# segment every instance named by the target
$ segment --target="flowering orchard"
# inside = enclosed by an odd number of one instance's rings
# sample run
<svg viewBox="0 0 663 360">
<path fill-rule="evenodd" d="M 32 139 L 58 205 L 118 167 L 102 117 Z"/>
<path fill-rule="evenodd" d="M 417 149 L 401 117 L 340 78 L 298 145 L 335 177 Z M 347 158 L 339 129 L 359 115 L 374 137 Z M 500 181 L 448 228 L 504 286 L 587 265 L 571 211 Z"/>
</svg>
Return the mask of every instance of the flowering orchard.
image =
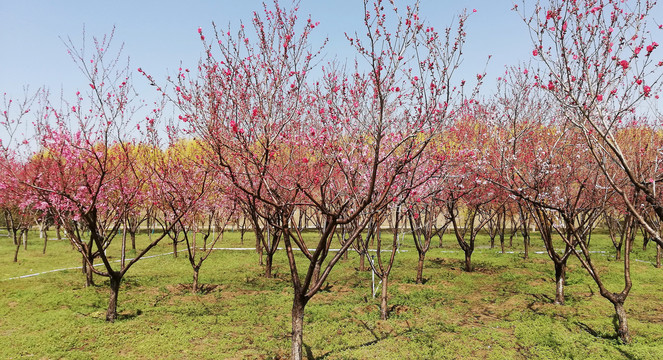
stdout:
<svg viewBox="0 0 663 360">
<path fill-rule="evenodd" d="M 506 235 L 522 231 L 527 259 L 530 231 L 539 232 L 555 273 L 555 304 L 563 305 L 567 260 L 575 257 L 615 309 L 619 339 L 631 341 L 624 304 L 632 286 L 629 254 L 638 228 L 656 245 L 660 267 L 662 200 L 657 183 L 663 180 L 660 163 L 663 144 L 658 117 L 647 105 L 658 97 L 663 64 L 649 14 L 654 4 L 648 1 L 578 0 L 538 2 L 531 13 L 515 5 L 534 41 L 528 64 L 508 67 L 495 92 L 480 90 L 485 72 L 461 68 L 469 13 L 460 14 L 449 27 L 439 32 L 421 19 L 417 3 L 403 7 L 381 0 L 364 3 L 364 29 L 345 36 L 357 55 L 351 67 L 323 59 L 324 44 L 310 41 L 318 23 L 276 2 L 254 13 L 250 22 L 237 28 L 197 29 L 203 52 L 197 66 L 183 67 L 170 79 L 156 79 L 139 67 L 137 81 L 119 51 L 112 53 L 113 34 L 92 41 L 92 50 L 67 42 L 67 49 L 89 83 L 72 101 L 63 99 L 56 105 L 45 90 L 24 97 L 22 102 L 5 98 L 1 122 L 10 139 L 0 145 L 0 208 L 19 257 L 22 234 L 38 223 L 62 227 L 73 247 L 81 254 L 87 286 L 98 276 L 110 279 L 110 299 L 105 319 L 115 321 L 119 288 L 125 273 L 159 242 L 172 239 L 175 257 L 182 242 L 193 270 L 193 293 L 199 289 L 198 273 L 226 227 L 249 223 L 269 279 L 277 250 L 286 252 L 292 290 L 292 359 L 302 359 L 305 307 L 329 279 L 336 264 L 354 250 L 381 282 L 381 318 L 387 320 L 389 276 L 401 242 L 412 238 L 419 257 L 415 283 L 422 283 L 426 254 L 434 237 L 441 238 L 449 228 L 465 255 L 464 270 L 470 272 L 478 233 L 488 232 L 493 246 L 498 235 L 503 253 Z M 623 268 L 624 287 L 620 292 L 605 287 L 589 248 L 593 229 L 608 229 Z M 148 107 L 132 87 L 133 82 L 146 80 L 155 86 L 162 101 Z M 136 249 L 135 235 L 143 223 L 158 230 L 147 245 Z M 122 251 L 120 264 L 111 263 L 105 253 L 110 244 L 120 242 Z M 23 139 L 16 129 L 30 120 L 36 127 L 36 139 Z M 478 80 L 471 89 L 463 77 L 469 71 Z M 137 251 L 132 259 L 125 258 L 129 247 Z M 303 234 L 317 230 L 315 242 Z M 173 107 L 174 118 L 164 115 Z M 376 260 L 368 251 L 378 249 Z"/>
</svg>

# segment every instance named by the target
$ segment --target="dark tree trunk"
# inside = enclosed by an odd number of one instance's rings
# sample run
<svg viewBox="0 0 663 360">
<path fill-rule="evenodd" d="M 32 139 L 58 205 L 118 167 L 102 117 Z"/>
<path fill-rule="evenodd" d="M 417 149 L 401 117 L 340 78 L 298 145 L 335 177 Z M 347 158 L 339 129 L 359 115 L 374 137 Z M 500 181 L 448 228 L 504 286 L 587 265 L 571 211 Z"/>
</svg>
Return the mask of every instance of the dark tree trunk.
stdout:
<svg viewBox="0 0 663 360">
<path fill-rule="evenodd" d="M 656 263 L 656 268 L 661 268 L 661 254 L 662 250 L 660 245 L 657 244 L 657 248 Z"/>
<path fill-rule="evenodd" d="M 85 275 L 86 278 L 85 283 L 85 287 L 89 287 L 94 286 L 93 272 L 91 266 L 86 263 L 84 263 L 83 267 L 83 271 Z"/>
<path fill-rule="evenodd" d="M 177 258 L 178 256 L 178 242 L 176 237 L 174 240 L 173 238 L 173 254 L 174 258 Z"/>
<path fill-rule="evenodd" d="M 469 249 L 464 251 L 465 253 L 465 271 L 468 272 L 472 272 L 473 268 L 472 267 L 471 258 L 472 254 L 472 250 Z"/>
<path fill-rule="evenodd" d="M 56 225 L 56 234 L 57 240 L 62 240 L 61 233 L 61 227 L 58 223 L 58 225 Z"/>
<path fill-rule="evenodd" d="M 272 278 L 272 272 L 273 256 L 274 254 L 268 251 L 266 252 L 265 271 L 265 277 L 268 278 Z"/>
<path fill-rule="evenodd" d="M 416 284 L 422 284 L 423 282 L 423 270 L 425 257 L 425 253 L 420 253 L 417 268 Z"/>
<path fill-rule="evenodd" d="M 199 274 L 199 269 L 201 268 L 193 266 L 193 274 L 192 293 L 194 294 L 198 292 L 199 282 L 198 284 Z"/>
<path fill-rule="evenodd" d="M 108 307 L 106 315 L 106 322 L 114 322 L 117 317 L 117 304 L 118 296 L 121 280 L 121 276 L 117 273 L 114 272 L 110 274 L 110 295 Z"/>
<path fill-rule="evenodd" d="M 388 318 L 388 276 L 386 275 L 382 277 L 381 303 L 380 310 L 381 316 L 381 320 L 387 320 Z"/>
<path fill-rule="evenodd" d="M 630 342 L 630 336 L 628 328 L 627 320 L 627 316 L 624 307 L 624 300 L 620 301 L 617 301 L 613 303 L 616 313 L 616 325 L 615 323 L 617 333 L 621 341 L 626 344 Z"/>
<path fill-rule="evenodd" d="M 46 254 L 47 244 L 48 238 L 47 234 L 45 234 L 44 239 L 44 244 L 42 254 Z"/>
<path fill-rule="evenodd" d="M 505 252 L 505 240 L 503 234 L 500 238 L 501 253 L 504 254 Z"/>
<path fill-rule="evenodd" d="M 565 262 L 555 262 L 555 272 L 556 292 L 555 297 L 554 304 L 560 305 L 564 305 L 565 301 L 564 292 L 564 288 L 566 273 L 566 266 Z"/>
<path fill-rule="evenodd" d="M 524 259 L 528 259 L 529 257 L 529 240 L 528 236 L 524 236 L 523 238 L 524 250 Z"/>
<path fill-rule="evenodd" d="M 131 242 L 132 250 L 136 250 L 136 231 L 132 231 L 134 230 L 130 231 L 129 231 Z"/>
<path fill-rule="evenodd" d="M 492 235 L 490 237 L 490 249 L 494 249 L 495 245 L 495 237 L 496 236 Z"/>
<path fill-rule="evenodd" d="M 302 360 L 303 344 L 303 319 L 304 315 L 305 303 L 299 296 L 295 295 L 295 298 L 293 302 L 292 313 L 292 337 L 291 360 Z"/>
<path fill-rule="evenodd" d="M 362 253 L 360 253 L 360 258 L 359 271 L 363 272 L 363 271 L 367 270 L 365 268 L 365 255 Z"/>
<path fill-rule="evenodd" d="M 18 259 L 18 255 L 20 248 L 20 241 L 15 247 L 14 257 L 13 258 L 13 262 L 15 262 L 16 263 Z"/>
<path fill-rule="evenodd" d="M 622 259 L 621 258 L 622 245 L 621 243 L 617 246 L 615 246 L 616 251 L 616 255 L 615 259 L 618 260 Z"/>
</svg>

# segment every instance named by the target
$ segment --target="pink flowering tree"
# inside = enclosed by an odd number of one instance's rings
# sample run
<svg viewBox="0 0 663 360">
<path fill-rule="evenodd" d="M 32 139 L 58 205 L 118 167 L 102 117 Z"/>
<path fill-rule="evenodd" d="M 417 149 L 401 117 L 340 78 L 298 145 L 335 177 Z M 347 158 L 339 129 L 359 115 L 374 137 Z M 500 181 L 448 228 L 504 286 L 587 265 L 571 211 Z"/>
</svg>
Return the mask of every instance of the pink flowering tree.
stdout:
<svg viewBox="0 0 663 360">
<path fill-rule="evenodd" d="M 199 34 L 206 50 L 195 74 L 183 68 L 171 82 L 173 101 L 181 111 L 180 125 L 200 142 L 219 173 L 251 202 L 261 204 L 250 210 L 272 229 L 279 232 L 286 250 L 293 289 L 292 326 L 292 357 L 299 360 L 302 356 L 304 307 L 325 282 L 334 266 L 364 229 L 372 215 L 383 211 L 393 200 L 392 187 L 405 174 L 408 164 L 418 158 L 461 99 L 463 88 L 452 84 L 451 79 L 458 66 L 465 36 L 464 27 L 465 16 L 461 16 L 457 30 L 448 29 L 441 35 L 420 21 L 417 7 L 407 9 L 402 13 L 379 0 L 374 4 L 365 3 L 365 23 L 368 36 L 347 36 L 350 43 L 367 62 L 359 64 L 349 74 L 333 64 L 316 69 L 318 51 L 310 46 L 309 37 L 317 24 L 311 20 L 299 21 L 296 9 L 286 10 L 277 3 L 254 15 L 252 34 L 243 26 L 236 32 L 215 30 L 210 37 L 200 28 Z M 321 214 L 322 226 L 318 240 L 308 245 L 296 222 L 294 214 L 297 208 Z M 340 252 L 332 254 L 329 249 L 337 229 L 358 219 L 362 219 L 347 236 Z M 322 74 L 318 81 L 308 80 L 315 71 Z M 297 248 L 304 257 L 294 256 Z"/>
<path fill-rule="evenodd" d="M 19 182 L 33 191 L 41 209 L 48 209 L 57 216 L 65 228 L 73 245 L 81 254 L 90 271 L 98 275 L 109 278 L 110 295 L 106 318 L 110 323 L 116 319 L 118 294 L 121 282 L 128 270 L 162 239 L 165 234 L 154 240 L 144 248 L 132 259 L 126 259 L 126 242 L 122 243 L 119 264 L 112 263 L 106 252 L 128 210 L 127 204 L 132 203 L 140 192 L 129 188 L 130 184 L 140 184 L 153 173 L 140 169 L 132 150 L 136 142 L 128 132 L 131 119 L 138 109 L 134 91 L 131 87 L 128 64 L 123 66 L 119 53 L 109 52 L 113 37 L 113 33 L 101 38 L 93 38 L 93 50 L 89 54 L 85 46 L 77 48 L 70 39 L 67 44 L 68 50 L 89 84 L 86 90 L 77 93 L 74 101 L 62 100 L 63 108 L 55 107 L 46 98 L 42 103 L 36 121 L 39 151 L 30 155 L 29 170 L 23 174 L 12 172 Z M 104 266 L 97 268 L 92 265 L 95 258 L 99 259 Z"/>
<path fill-rule="evenodd" d="M 656 192 L 656 182 L 660 180 L 660 172 L 643 177 L 635 171 L 633 158 L 625 152 L 626 147 L 616 135 L 623 125 L 646 116 L 647 101 L 658 96 L 662 71 L 660 57 L 656 56 L 658 45 L 649 23 L 654 2 L 646 1 L 587 0 L 567 1 L 551 0 L 537 3 L 532 14 L 521 14 L 532 35 L 533 43 L 532 54 L 542 67 L 538 86 L 548 92 L 559 104 L 564 117 L 570 120 L 584 139 L 592 157 L 610 185 L 622 199 L 628 209 L 656 243 L 662 244 L 659 230 L 649 224 L 639 208 L 632 201 L 633 192 L 642 194 L 659 218 L 663 218 L 663 207 Z M 624 256 L 625 289 L 618 293 L 611 292 L 595 278 L 601 294 L 613 304 L 619 320 L 617 332 L 621 340 L 627 343 L 630 339 L 623 304 L 630 290 L 628 256 Z M 585 261 L 581 261 L 591 274 L 595 272 L 583 249 Z M 624 184 L 615 179 L 629 179 Z M 652 169 L 661 169 L 658 163 Z"/>
</svg>

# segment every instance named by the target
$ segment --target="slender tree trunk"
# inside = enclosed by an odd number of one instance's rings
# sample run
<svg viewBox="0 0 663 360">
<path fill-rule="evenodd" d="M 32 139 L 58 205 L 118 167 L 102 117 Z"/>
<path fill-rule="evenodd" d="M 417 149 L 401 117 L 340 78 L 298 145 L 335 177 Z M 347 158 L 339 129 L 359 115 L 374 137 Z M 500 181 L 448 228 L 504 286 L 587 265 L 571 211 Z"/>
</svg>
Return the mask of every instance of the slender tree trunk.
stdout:
<svg viewBox="0 0 663 360">
<path fill-rule="evenodd" d="M 523 237 L 524 251 L 524 259 L 528 259 L 529 257 L 529 238 L 526 236 Z"/>
<path fill-rule="evenodd" d="M 23 231 L 22 230 L 22 235 L 24 250 L 27 250 L 27 230 Z"/>
<path fill-rule="evenodd" d="M 303 350 L 303 321 L 305 304 L 296 293 L 293 303 L 292 312 L 292 336 L 291 359 L 294 360 L 302 360 Z"/>
<path fill-rule="evenodd" d="M 423 270 L 425 257 L 425 253 L 420 253 L 417 268 L 416 284 L 422 284 L 423 282 Z"/>
<path fill-rule="evenodd" d="M 495 245 L 495 236 L 491 235 L 490 238 L 490 249 L 494 249 Z"/>
<path fill-rule="evenodd" d="M 272 272 L 273 256 L 274 254 L 268 251 L 266 252 L 265 271 L 265 277 L 268 278 L 272 278 Z"/>
<path fill-rule="evenodd" d="M 661 268 L 661 254 L 662 250 L 661 246 L 657 244 L 657 248 L 656 263 L 656 268 Z"/>
<path fill-rule="evenodd" d="M 193 278 L 192 289 L 192 293 L 195 294 L 198 292 L 199 282 L 198 284 L 199 274 L 199 267 L 194 266 L 193 269 Z"/>
<path fill-rule="evenodd" d="M 114 322 L 117 317 L 117 304 L 118 296 L 121 280 L 122 279 L 117 272 L 112 272 L 110 275 L 110 296 L 109 303 L 106 315 L 106 322 Z"/>
<path fill-rule="evenodd" d="M 57 240 L 62 240 L 61 233 L 61 228 L 59 224 L 57 225 L 56 226 L 56 236 Z"/>
<path fill-rule="evenodd" d="M 84 259 L 83 270 L 86 278 L 85 283 L 85 287 L 89 287 L 94 286 L 93 272 L 91 266 L 87 264 Z"/>
<path fill-rule="evenodd" d="M 45 233 L 44 240 L 44 244 L 42 254 L 46 254 L 47 244 L 48 238 L 48 234 Z"/>
<path fill-rule="evenodd" d="M 564 286 L 566 274 L 566 264 L 562 262 L 559 263 L 555 262 L 555 269 L 556 291 L 554 304 L 560 305 L 564 305 L 565 301 L 564 292 Z"/>
<path fill-rule="evenodd" d="M 129 232 L 131 240 L 131 244 L 132 250 L 136 250 L 136 231 L 131 231 Z"/>
<path fill-rule="evenodd" d="M 177 242 L 178 244 L 177 237 L 173 239 L 173 254 L 174 258 L 177 258 L 178 256 L 178 247 Z"/>
<path fill-rule="evenodd" d="M 20 242 L 17 246 L 16 244 L 14 255 L 13 262 L 15 262 L 15 264 L 18 260 L 18 255 L 20 248 Z"/>
<path fill-rule="evenodd" d="M 500 239 L 501 253 L 504 254 L 505 252 L 505 241 L 504 236 L 501 236 Z"/>
<path fill-rule="evenodd" d="M 382 280 L 381 301 L 381 308 L 380 306 L 381 314 L 381 320 L 387 320 L 388 318 L 388 274 L 384 274 L 381 280 Z"/>
<path fill-rule="evenodd" d="M 617 301 L 613 303 L 616 313 L 617 322 L 616 327 L 617 333 L 621 341 L 626 344 L 630 342 L 630 336 L 628 328 L 627 317 L 624 307 L 624 303 L 622 299 L 622 301 Z"/>
<path fill-rule="evenodd" d="M 471 262 L 472 250 L 467 249 L 469 250 L 465 250 L 465 271 L 468 272 L 472 272 L 472 264 Z"/>
<path fill-rule="evenodd" d="M 616 255 L 615 259 L 620 261 L 621 257 L 622 244 L 618 244 L 620 245 L 615 247 L 616 249 Z"/>
<path fill-rule="evenodd" d="M 361 253 L 360 254 L 360 258 L 359 271 L 361 272 L 365 271 L 365 254 Z"/>
</svg>

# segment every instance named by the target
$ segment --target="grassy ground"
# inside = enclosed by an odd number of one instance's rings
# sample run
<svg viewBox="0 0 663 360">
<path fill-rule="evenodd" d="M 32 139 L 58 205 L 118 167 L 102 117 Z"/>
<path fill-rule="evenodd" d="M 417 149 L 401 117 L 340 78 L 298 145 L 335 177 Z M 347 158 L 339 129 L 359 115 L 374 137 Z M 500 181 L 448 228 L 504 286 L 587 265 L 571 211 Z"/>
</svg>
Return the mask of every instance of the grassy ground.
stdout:
<svg viewBox="0 0 663 360">
<path fill-rule="evenodd" d="M 371 272 L 357 273 L 358 259 L 355 253 L 335 268 L 325 289 L 313 298 L 306 309 L 304 341 L 309 358 L 322 359 L 563 359 L 663 359 L 663 314 L 660 310 L 663 294 L 662 269 L 653 268 L 655 246 L 645 252 L 635 245 L 633 267 L 634 286 L 626 304 L 633 343 L 624 346 L 615 339 L 612 305 L 598 294 L 596 286 L 575 259 L 571 259 L 567 289 L 567 306 L 554 306 L 551 300 L 554 296 L 553 267 L 546 254 L 533 254 L 529 260 L 522 260 L 520 241 L 514 242 L 513 254 L 499 254 L 497 249 L 487 249 L 487 238 L 479 239 L 480 248 L 473 257 L 477 271 L 468 274 L 462 271 L 462 256 L 450 235 L 445 235 L 445 248 L 434 248 L 428 254 L 424 276 L 428 280 L 422 285 L 414 284 L 416 251 L 406 244 L 397 256 L 390 287 L 391 318 L 386 321 L 379 320 L 379 301 L 371 297 Z M 13 249 L 10 238 L 0 237 L 0 358 L 56 358 L 79 359 L 135 358 L 194 359 L 219 358 L 244 359 L 288 358 L 289 345 L 291 293 L 288 268 L 284 254 L 280 251 L 275 258 L 275 279 L 266 279 L 253 251 L 218 251 L 212 254 L 201 270 L 201 282 L 206 284 L 203 292 L 193 295 L 188 287 L 192 271 L 183 253 L 177 259 L 170 255 L 141 260 L 125 277 L 119 297 L 119 320 L 111 325 L 104 321 L 108 295 L 108 281 L 96 278 L 98 287 L 83 288 L 83 276 L 79 270 L 65 270 L 22 279 L 5 279 L 54 269 L 80 266 L 80 258 L 65 241 L 50 241 L 46 256 L 41 253 L 41 242 L 33 231 L 27 251 L 21 249 L 18 263 L 12 263 Z M 594 255 L 611 289 L 620 292 L 623 279 L 621 262 L 616 262 L 607 237 L 594 236 L 591 249 L 608 253 Z M 238 234 L 229 233 L 219 246 L 240 247 Z M 152 251 L 152 255 L 171 251 L 170 246 L 165 243 Z M 533 238 L 533 251 L 541 251 L 540 241 Z M 247 238 L 245 246 L 250 247 L 253 239 Z"/>
</svg>

